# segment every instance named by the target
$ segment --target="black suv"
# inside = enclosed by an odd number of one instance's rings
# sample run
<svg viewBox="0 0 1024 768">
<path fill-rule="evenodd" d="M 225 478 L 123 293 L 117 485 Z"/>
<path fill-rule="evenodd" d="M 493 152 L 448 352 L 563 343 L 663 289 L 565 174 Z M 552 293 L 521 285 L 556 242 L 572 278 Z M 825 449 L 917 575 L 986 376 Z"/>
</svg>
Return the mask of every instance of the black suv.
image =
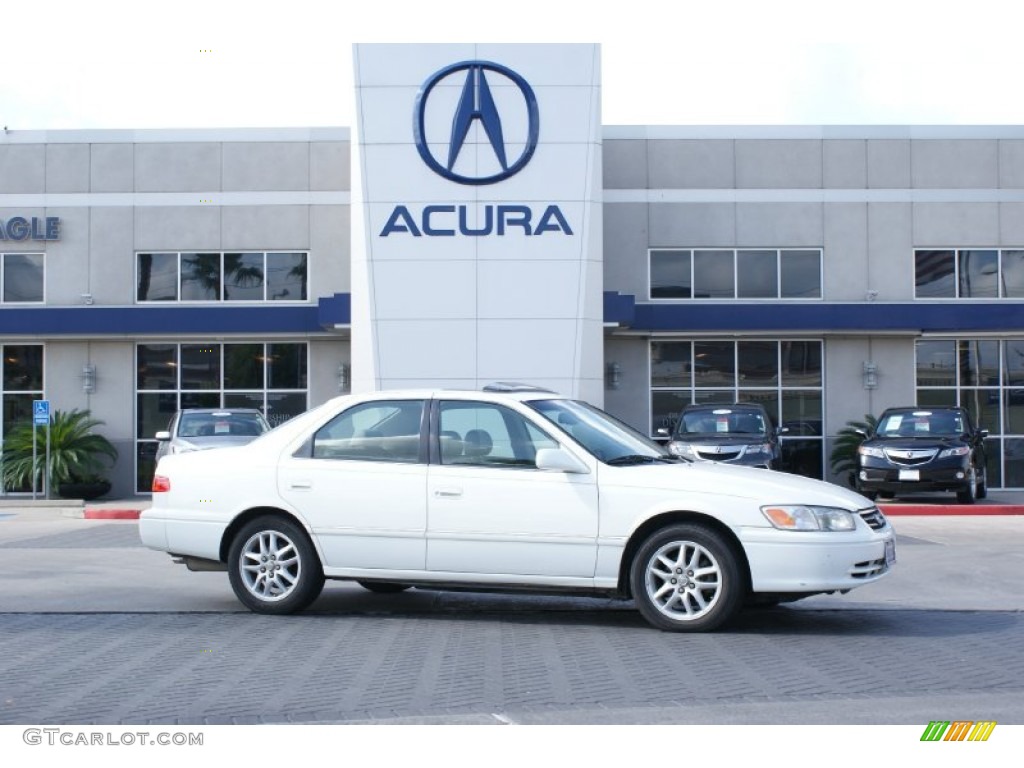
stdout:
<svg viewBox="0 0 1024 768">
<path fill-rule="evenodd" d="M 975 427 L 968 411 L 958 407 L 904 407 L 887 409 L 880 418 L 875 432 L 868 435 L 858 450 L 857 491 L 872 499 L 882 495 L 936 491 L 955 491 L 959 502 L 967 505 L 987 495 L 986 456 L 983 440 L 989 433 Z"/>
<path fill-rule="evenodd" d="M 781 453 L 778 438 L 779 431 L 774 428 L 766 409 L 759 403 L 690 405 L 683 410 L 670 438 L 668 448 L 674 454 L 690 461 L 714 461 L 779 470 L 781 464 Z"/>
</svg>

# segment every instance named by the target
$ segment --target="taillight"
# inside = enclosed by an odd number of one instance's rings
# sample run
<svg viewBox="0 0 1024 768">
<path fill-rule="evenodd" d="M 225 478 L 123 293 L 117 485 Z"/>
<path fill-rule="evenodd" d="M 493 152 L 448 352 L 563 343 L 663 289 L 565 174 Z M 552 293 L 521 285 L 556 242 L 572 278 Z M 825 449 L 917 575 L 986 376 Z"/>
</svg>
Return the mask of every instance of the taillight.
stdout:
<svg viewBox="0 0 1024 768">
<path fill-rule="evenodd" d="M 164 492 L 169 492 L 171 489 L 170 479 L 165 476 L 155 475 L 153 479 L 151 491 L 155 493 Z"/>
</svg>

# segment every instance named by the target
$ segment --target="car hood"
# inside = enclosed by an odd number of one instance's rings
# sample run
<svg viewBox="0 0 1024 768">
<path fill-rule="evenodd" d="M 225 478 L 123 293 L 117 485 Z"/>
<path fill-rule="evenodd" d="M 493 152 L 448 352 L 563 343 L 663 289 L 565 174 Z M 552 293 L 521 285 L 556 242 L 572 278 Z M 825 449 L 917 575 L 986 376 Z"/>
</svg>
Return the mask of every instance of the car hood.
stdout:
<svg viewBox="0 0 1024 768">
<path fill-rule="evenodd" d="M 771 441 L 767 435 L 747 434 L 710 434 L 706 435 L 694 434 L 672 437 L 672 442 L 694 445 L 716 445 L 731 446 L 759 444 Z"/>
<path fill-rule="evenodd" d="M 800 504 L 829 506 L 852 510 L 865 509 L 874 506 L 870 500 L 842 486 L 787 473 L 711 462 L 633 465 L 622 467 L 602 467 L 602 484 L 652 488 L 690 493 L 725 495 L 753 500 L 761 504 Z"/>
<path fill-rule="evenodd" d="M 875 438 L 862 442 L 862 446 L 889 449 L 900 449 L 919 450 L 931 448 L 946 448 L 961 445 L 969 444 L 955 437 L 888 437 L 886 438 Z"/>
</svg>

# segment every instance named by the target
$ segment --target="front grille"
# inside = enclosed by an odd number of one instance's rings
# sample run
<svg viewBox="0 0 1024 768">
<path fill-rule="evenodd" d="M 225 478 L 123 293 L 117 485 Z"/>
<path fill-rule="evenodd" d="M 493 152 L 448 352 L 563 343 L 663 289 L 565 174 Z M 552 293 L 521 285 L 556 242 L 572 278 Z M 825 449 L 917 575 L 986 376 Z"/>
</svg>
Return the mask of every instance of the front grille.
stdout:
<svg viewBox="0 0 1024 768">
<path fill-rule="evenodd" d="M 860 511 L 859 513 L 863 521 L 873 530 L 880 530 L 886 527 L 887 522 L 884 516 L 876 506 L 872 508 Z"/>
<path fill-rule="evenodd" d="M 920 450 L 898 449 L 886 449 L 885 452 L 886 457 L 891 463 L 902 466 L 917 466 L 926 464 L 933 460 L 938 452 L 938 449 Z"/>
<path fill-rule="evenodd" d="M 740 456 L 740 451 L 722 452 L 714 452 L 698 451 L 698 455 L 701 459 L 715 461 L 730 461 L 735 459 Z"/>
<path fill-rule="evenodd" d="M 885 558 L 860 562 L 854 564 L 850 571 L 851 578 L 862 579 L 871 578 L 885 573 L 887 569 Z"/>
</svg>

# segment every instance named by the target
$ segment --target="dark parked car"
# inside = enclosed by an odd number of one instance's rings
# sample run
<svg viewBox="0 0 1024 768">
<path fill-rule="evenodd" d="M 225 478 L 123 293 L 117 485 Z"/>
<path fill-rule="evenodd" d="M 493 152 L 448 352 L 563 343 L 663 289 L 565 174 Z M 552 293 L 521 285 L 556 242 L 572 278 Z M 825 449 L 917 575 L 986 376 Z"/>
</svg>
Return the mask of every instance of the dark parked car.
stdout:
<svg viewBox="0 0 1024 768">
<path fill-rule="evenodd" d="M 885 495 L 935 491 L 954 491 L 960 504 L 969 504 L 987 495 L 986 457 L 984 439 L 989 432 L 976 428 L 967 409 L 956 407 L 913 408 L 889 408 L 881 416 L 874 434 L 869 434 L 858 450 L 857 491 L 870 498 Z"/>
<path fill-rule="evenodd" d="M 774 428 L 766 409 L 761 404 L 738 403 L 732 404 L 691 405 L 684 408 L 670 438 L 668 448 L 674 454 L 690 461 L 712 461 L 772 469 L 781 469 L 781 454 L 778 437 L 780 431 Z"/>
<path fill-rule="evenodd" d="M 269 431 L 270 426 L 259 410 L 246 408 L 230 409 L 184 409 L 176 413 L 170 423 L 167 431 L 156 432 L 155 438 L 159 441 L 157 461 L 165 455 L 207 449 L 242 445 Z"/>
</svg>

